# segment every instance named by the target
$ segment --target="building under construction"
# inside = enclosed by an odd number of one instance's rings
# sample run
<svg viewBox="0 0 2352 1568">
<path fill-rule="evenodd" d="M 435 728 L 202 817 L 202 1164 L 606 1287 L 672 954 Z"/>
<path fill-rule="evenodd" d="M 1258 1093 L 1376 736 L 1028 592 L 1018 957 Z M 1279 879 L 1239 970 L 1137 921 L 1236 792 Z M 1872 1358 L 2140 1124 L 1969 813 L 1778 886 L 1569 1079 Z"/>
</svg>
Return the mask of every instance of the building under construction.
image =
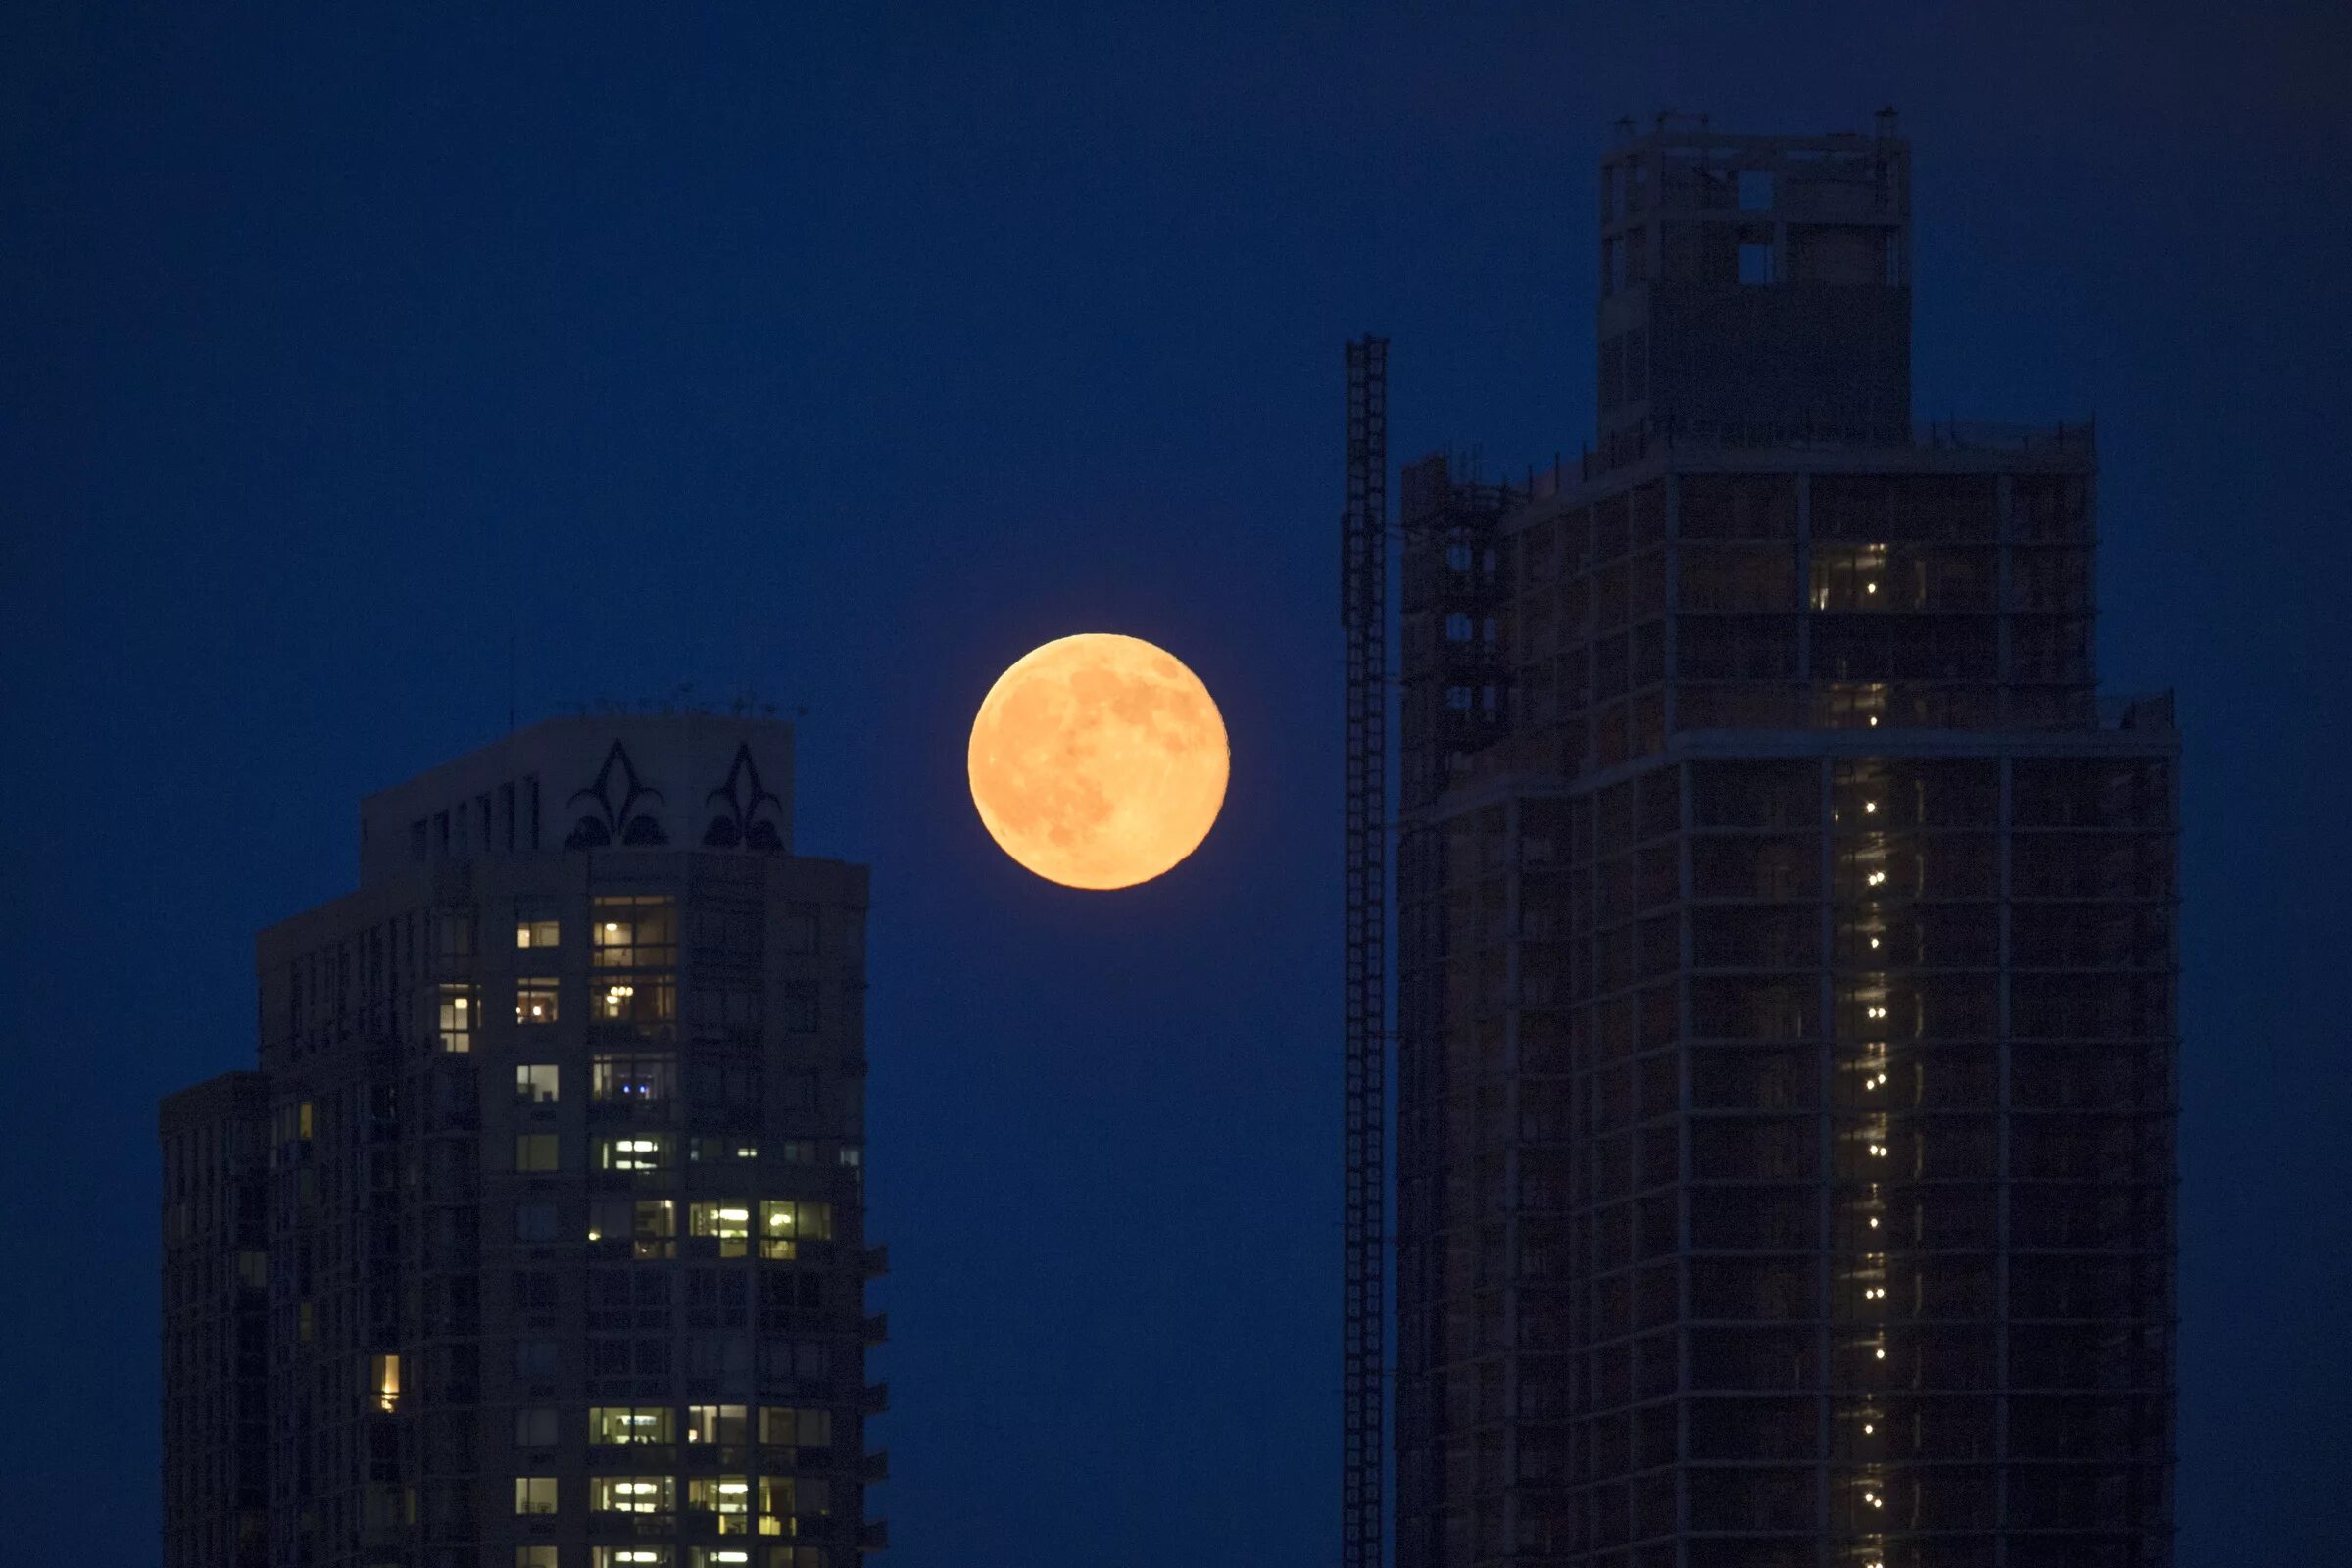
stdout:
<svg viewBox="0 0 2352 1568">
<path fill-rule="evenodd" d="M 1600 163 L 1597 435 L 1581 459 L 1516 483 L 1486 482 L 1442 455 L 1403 469 L 1396 665 L 1386 668 L 1385 343 L 1350 347 L 1349 1443 L 1348 1561 L 1371 1568 L 1391 1528 L 1396 1568 L 1520 1563 L 1687 1568 L 2152 1568 L 2172 1562 L 2177 743 L 2169 697 L 2101 697 L 2094 669 L 2095 435 L 2087 424 L 2033 429 L 1911 424 L 1909 151 L 1888 114 L 1866 135 L 1737 136 L 1677 117 L 1621 132 Z M 1360 1318 L 1382 1288 L 1381 1127 L 1388 929 L 1396 933 L 1395 1362 Z M 1383 1371 L 1393 1412 L 1394 1502 L 1382 1502 Z M 1398 743 L 1391 821 L 1384 721 L 1395 711 Z"/>
</svg>

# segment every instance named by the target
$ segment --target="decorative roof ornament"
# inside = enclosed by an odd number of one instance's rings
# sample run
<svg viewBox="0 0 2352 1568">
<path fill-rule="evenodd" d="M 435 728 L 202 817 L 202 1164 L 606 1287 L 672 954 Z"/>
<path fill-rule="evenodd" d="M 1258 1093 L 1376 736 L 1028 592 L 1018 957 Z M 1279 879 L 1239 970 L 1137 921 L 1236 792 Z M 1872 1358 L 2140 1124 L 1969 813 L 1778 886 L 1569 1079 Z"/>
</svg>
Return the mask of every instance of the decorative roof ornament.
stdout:
<svg viewBox="0 0 2352 1568">
<path fill-rule="evenodd" d="M 666 804 L 661 790 L 641 781 L 621 742 L 615 739 L 592 784 L 573 793 L 566 805 L 576 805 L 586 799 L 598 809 L 579 818 L 565 841 L 565 849 L 608 847 L 616 844 L 627 847 L 663 845 L 668 837 L 656 817 L 639 813 L 640 803 Z M 622 787 L 617 808 L 612 801 L 614 767 L 618 768 Z"/>
<path fill-rule="evenodd" d="M 701 842 L 710 848 L 740 848 L 766 853 L 783 853 L 784 847 L 777 820 L 782 815 L 783 804 L 779 797 L 764 788 L 747 743 L 740 743 L 723 785 L 708 795 L 707 804 L 719 804 L 725 808 L 710 821 Z M 769 816 L 761 816 L 762 808 L 774 808 Z"/>
</svg>

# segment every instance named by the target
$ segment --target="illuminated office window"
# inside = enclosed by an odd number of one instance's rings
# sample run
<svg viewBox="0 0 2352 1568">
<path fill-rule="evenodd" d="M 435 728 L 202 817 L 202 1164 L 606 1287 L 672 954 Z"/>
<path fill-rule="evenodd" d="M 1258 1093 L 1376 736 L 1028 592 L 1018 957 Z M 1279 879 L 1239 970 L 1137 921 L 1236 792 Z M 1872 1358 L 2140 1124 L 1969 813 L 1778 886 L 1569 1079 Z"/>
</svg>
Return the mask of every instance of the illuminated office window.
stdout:
<svg viewBox="0 0 2352 1568">
<path fill-rule="evenodd" d="M 376 1354 L 370 1358 L 369 1386 L 379 1410 L 389 1414 L 397 1410 L 402 1391 L 400 1356 L 395 1353 Z"/>
<path fill-rule="evenodd" d="M 515 1477 L 514 1482 L 514 1512 L 519 1515 L 550 1515 L 558 1512 L 558 1480 L 553 1477 Z"/>
<path fill-rule="evenodd" d="M 542 1173 L 556 1171 L 559 1167 L 559 1137 L 552 1133 L 530 1133 L 516 1136 L 514 1169 L 521 1173 Z"/>
<path fill-rule="evenodd" d="M 694 1237 L 715 1239 L 720 1257 L 738 1257 L 747 1255 L 752 1214 L 750 1205 L 745 1202 L 698 1202 L 690 1204 L 689 1234 Z"/>
<path fill-rule="evenodd" d="M 748 1477 L 738 1476 L 697 1476 L 688 1479 L 686 1507 L 692 1512 L 717 1514 L 716 1524 L 719 1535 L 747 1534 L 752 1488 Z"/>
<path fill-rule="evenodd" d="M 668 976 L 634 975 L 622 977 L 600 977 L 591 981 L 591 1016 L 600 1026 L 630 1029 L 649 1038 L 666 1038 L 676 1019 L 676 986 Z"/>
<path fill-rule="evenodd" d="M 560 1069 L 555 1063 L 517 1064 L 515 1071 L 517 1101 L 528 1103 L 552 1103 L 559 1099 Z"/>
<path fill-rule="evenodd" d="M 664 1444 L 674 1441 L 674 1412 L 666 1407 L 648 1406 L 632 1407 L 597 1406 L 590 1409 L 588 1442 L 593 1445 Z"/>
<path fill-rule="evenodd" d="M 444 984 L 438 986 L 436 1026 L 439 1045 L 444 1052 L 463 1054 L 471 1051 L 478 1010 L 472 989 L 468 984 Z"/>
<path fill-rule="evenodd" d="M 558 982 L 552 978 L 517 979 L 515 998 L 515 1021 L 521 1025 L 540 1025 L 556 1022 L 558 1017 Z"/>
<path fill-rule="evenodd" d="M 675 901 L 667 897 L 611 896 L 593 899 L 590 922 L 592 967 L 601 968 L 665 967 L 674 963 L 676 955 L 676 925 Z"/>
<path fill-rule="evenodd" d="M 594 1101 L 605 1102 L 656 1103 L 670 1101 L 676 1094 L 676 1073 L 674 1056 L 662 1054 L 599 1055 L 592 1058 L 591 1096 Z"/>
<path fill-rule="evenodd" d="M 746 1406 L 738 1404 L 689 1406 L 685 1441 L 691 1444 L 743 1445 L 748 1439 L 748 1412 Z"/>
<path fill-rule="evenodd" d="M 674 1508 L 675 1479 L 668 1476 L 599 1476 L 590 1480 L 590 1511 L 595 1512 L 613 1512 L 629 1514 L 669 1513 Z"/>
<path fill-rule="evenodd" d="M 561 945 L 561 926 L 558 919 L 533 915 L 528 917 L 518 913 L 515 937 L 516 949 L 552 949 Z"/>
<path fill-rule="evenodd" d="M 672 1168 L 673 1140 L 668 1133 L 633 1132 L 617 1136 L 600 1137 L 596 1145 L 596 1169 L 624 1172 L 659 1172 Z"/>
<path fill-rule="evenodd" d="M 830 1513 L 830 1491 L 828 1482 L 820 1478 L 797 1477 L 762 1477 L 760 1482 L 759 1510 L 762 1515 L 771 1517 L 823 1516 Z"/>
<path fill-rule="evenodd" d="M 760 1233 L 761 1255 L 770 1259 L 790 1260 L 798 1256 L 800 1242 L 829 1240 L 832 1235 L 832 1205 L 828 1202 L 800 1200 L 768 1200 L 761 1203 Z"/>
</svg>

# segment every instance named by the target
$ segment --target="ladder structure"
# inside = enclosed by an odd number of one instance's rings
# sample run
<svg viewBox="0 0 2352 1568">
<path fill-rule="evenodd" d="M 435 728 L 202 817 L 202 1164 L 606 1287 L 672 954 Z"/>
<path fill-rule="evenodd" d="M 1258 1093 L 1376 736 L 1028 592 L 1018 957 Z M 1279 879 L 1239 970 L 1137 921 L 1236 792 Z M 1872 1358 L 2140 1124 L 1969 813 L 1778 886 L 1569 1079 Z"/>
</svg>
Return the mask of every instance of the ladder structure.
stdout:
<svg viewBox="0 0 2352 1568">
<path fill-rule="evenodd" d="M 1347 344 L 1346 501 L 1342 521 L 1341 598 L 1346 653 L 1345 744 L 1345 1195 L 1344 1413 L 1342 1568 L 1382 1568 L 1384 1524 L 1387 957 L 1388 588 L 1386 338 L 1366 337 Z"/>
</svg>

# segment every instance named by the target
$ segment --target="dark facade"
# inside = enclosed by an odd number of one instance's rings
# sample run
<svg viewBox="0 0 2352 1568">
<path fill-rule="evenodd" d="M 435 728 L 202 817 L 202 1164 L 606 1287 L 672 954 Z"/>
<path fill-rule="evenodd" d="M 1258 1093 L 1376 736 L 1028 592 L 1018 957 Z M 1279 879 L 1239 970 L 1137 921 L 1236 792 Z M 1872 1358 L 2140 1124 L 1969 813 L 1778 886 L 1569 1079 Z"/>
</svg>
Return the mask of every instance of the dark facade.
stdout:
<svg viewBox="0 0 2352 1568">
<path fill-rule="evenodd" d="M 883 1537 L 864 1517 L 864 1487 L 882 1472 L 863 1440 L 883 1394 L 864 1380 L 864 1350 L 883 1331 L 863 1310 L 863 1282 L 883 1265 L 863 1234 L 863 868 L 791 854 L 789 727 L 697 715 L 550 721 L 365 803 L 359 890 L 265 932 L 259 941 L 260 1072 L 230 1075 L 166 1102 L 167 1568 L 847 1568 Z"/>
<path fill-rule="evenodd" d="M 1740 384 L 1676 393 L 1743 410 L 1740 419 L 1616 423 L 1604 395 L 1602 452 L 1524 487 L 1473 484 L 1436 458 L 1404 473 L 1396 1561 L 1400 1568 L 1516 1562 L 1653 1568 L 2153 1568 L 2171 1560 L 2176 745 L 2169 698 L 2102 699 L 2093 670 L 2095 452 L 2087 429 L 1841 429 L 1806 410 L 1815 369 L 1849 360 L 1908 369 L 1882 338 L 1908 299 L 1727 356 Z M 1729 191 L 1824 141 L 1710 136 L 1690 174 Z M 1608 167 L 1682 158 L 1680 132 L 1621 145 Z M 1605 232 L 1618 239 L 1640 211 L 1611 206 Z M 1827 138 L 1860 160 L 1888 141 Z M 1759 301 L 1787 276 L 1759 269 Z"/>
<path fill-rule="evenodd" d="M 1909 428 L 1910 346 L 1909 147 L 1884 113 L 1874 134 L 1778 138 L 1711 131 L 1703 117 L 1662 117 L 1654 133 L 1625 137 L 1602 161 L 1597 405 L 1604 435 L 1642 430 L 1732 435 L 1751 442 L 1762 435 L 1906 440 Z"/>
<path fill-rule="evenodd" d="M 268 1561 L 268 1413 L 269 1233 L 267 1141 L 270 1104 L 269 1080 L 257 1072 L 229 1073 L 169 1098 L 162 1108 L 164 1375 L 166 1562 L 213 1568 L 264 1568 Z"/>
</svg>

